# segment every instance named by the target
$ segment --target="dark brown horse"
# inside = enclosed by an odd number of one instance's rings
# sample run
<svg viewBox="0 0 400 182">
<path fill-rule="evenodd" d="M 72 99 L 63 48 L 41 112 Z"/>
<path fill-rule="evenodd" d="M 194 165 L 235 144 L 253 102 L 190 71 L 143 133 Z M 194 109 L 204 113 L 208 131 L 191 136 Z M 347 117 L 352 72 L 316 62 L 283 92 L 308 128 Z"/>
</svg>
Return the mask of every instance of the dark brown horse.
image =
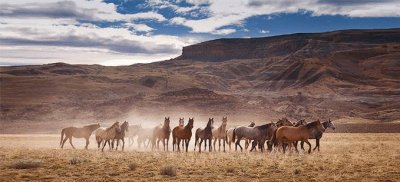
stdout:
<svg viewBox="0 0 400 182">
<path fill-rule="evenodd" d="M 196 130 L 195 137 L 195 143 L 194 150 L 196 149 L 196 145 L 197 145 L 199 139 L 200 139 L 199 146 L 199 152 L 201 152 L 201 145 L 204 140 L 205 142 L 205 146 L 206 148 L 207 139 L 209 142 L 209 152 L 213 151 L 212 150 L 211 142 L 212 140 L 212 129 L 214 121 L 213 118 L 209 118 L 208 122 L 205 128 L 199 128 Z"/>
<path fill-rule="evenodd" d="M 170 125 L 170 119 L 169 117 L 165 117 L 164 123 L 162 126 L 158 126 L 153 129 L 153 137 L 152 148 L 153 150 L 157 143 L 157 148 L 159 151 L 159 142 L 162 141 L 163 143 L 164 151 L 168 151 L 168 145 L 171 132 Z"/>
<path fill-rule="evenodd" d="M 61 138 L 60 145 L 62 149 L 67 139 L 69 139 L 69 142 L 73 149 L 75 149 L 75 148 L 72 143 L 72 137 L 79 138 L 85 138 L 86 140 L 86 144 L 85 149 L 88 149 L 89 141 L 90 135 L 91 137 L 92 132 L 100 127 L 100 124 L 96 123 L 98 124 L 93 124 L 85 126 L 80 128 L 76 127 L 71 127 L 63 128 L 61 132 Z M 65 138 L 63 138 L 64 136 L 65 134 Z"/>
<path fill-rule="evenodd" d="M 287 145 L 291 146 L 295 141 L 302 141 L 308 144 L 309 148 L 308 153 L 311 153 L 311 145 L 308 140 L 308 139 L 312 137 L 313 135 L 312 131 L 316 130 L 324 132 L 326 130 L 325 129 L 319 120 L 318 121 L 312 122 L 304 126 L 295 127 L 291 126 L 283 126 L 279 128 L 275 131 L 273 136 L 271 140 L 274 143 L 282 144 L 283 152 L 284 153 L 285 153 Z"/>
<path fill-rule="evenodd" d="M 189 120 L 186 126 L 179 126 L 175 127 L 172 131 L 173 143 L 173 152 L 175 149 L 175 145 L 177 145 L 177 151 L 180 151 L 180 143 L 182 139 L 183 141 L 183 142 L 186 146 L 186 152 L 188 152 L 188 148 L 190 140 L 192 136 L 192 131 L 194 120 L 193 118 L 189 118 Z M 185 150 L 185 148 L 182 149 Z"/>
<path fill-rule="evenodd" d="M 313 150 L 314 152 L 318 147 L 318 151 L 320 151 L 320 139 L 322 138 L 323 132 L 316 130 L 314 130 L 313 133 L 314 137 L 308 138 L 311 139 L 316 139 L 316 145 Z M 322 123 L 322 124 L 325 129 L 332 128 L 334 131 L 335 129 L 335 127 L 332 121 L 329 118 L 329 120 Z M 304 149 L 304 142 L 301 142 L 301 149 L 305 150 Z"/>
<path fill-rule="evenodd" d="M 117 151 L 119 144 L 119 140 L 123 141 L 122 142 L 122 151 L 124 151 L 125 139 L 124 141 L 125 135 L 125 133 L 128 132 L 129 123 L 126 121 L 124 121 L 123 124 L 120 125 L 120 130 L 116 132 L 114 140 L 118 141 L 117 142 L 115 151 L 116 149 Z"/>
</svg>

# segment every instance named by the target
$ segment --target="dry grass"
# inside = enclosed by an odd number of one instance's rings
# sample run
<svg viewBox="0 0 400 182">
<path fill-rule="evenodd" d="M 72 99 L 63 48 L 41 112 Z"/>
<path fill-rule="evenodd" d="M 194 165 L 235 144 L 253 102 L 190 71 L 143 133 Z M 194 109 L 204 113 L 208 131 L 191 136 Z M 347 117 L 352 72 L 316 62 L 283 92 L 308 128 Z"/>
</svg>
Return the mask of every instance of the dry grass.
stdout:
<svg viewBox="0 0 400 182">
<path fill-rule="evenodd" d="M 176 167 L 169 165 L 161 167 L 160 172 L 161 175 L 174 176 L 178 175 L 177 174 L 177 170 Z"/>
<path fill-rule="evenodd" d="M 1 142 L 5 139 L 0 135 L 0 181 L 24 181 L 28 180 L 39 181 L 145 181 L 167 181 L 171 180 L 188 181 L 259 181 L 368 181 L 397 181 L 400 177 L 400 134 L 326 134 L 321 142 L 321 152 L 315 152 L 310 155 L 303 153 L 291 153 L 284 155 L 279 152 L 268 153 L 230 152 L 205 152 L 200 154 L 196 152 L 183 153 L 140 151 L 128 147 L 126 152 L 112 151 L 101 152 L 94 148 L 92 142 L 90 150 L 58 149 L 57 138 L 49 137 L 47 143 L 52 145 L 29 149 L 29 145 L 35 146 L 35 140 L 26 140 L 26 146 L 8 146 L 15 141 L 8 138 L 7 142 Z M 25 159 L 36 159 L 41 161 L 40 168 L 23 170 L 9 167 L 9 166 Z M 170 176 L 162 175 L 161 170 L 163 166 L 173 166 L 178 174 Z M 70 160 L 77 156 L 85 161 L 76 165 L 69 165 Z M 84 144 L 80 147 L 79 143 L 75 145 L 82 148 Z"/>
</svg>

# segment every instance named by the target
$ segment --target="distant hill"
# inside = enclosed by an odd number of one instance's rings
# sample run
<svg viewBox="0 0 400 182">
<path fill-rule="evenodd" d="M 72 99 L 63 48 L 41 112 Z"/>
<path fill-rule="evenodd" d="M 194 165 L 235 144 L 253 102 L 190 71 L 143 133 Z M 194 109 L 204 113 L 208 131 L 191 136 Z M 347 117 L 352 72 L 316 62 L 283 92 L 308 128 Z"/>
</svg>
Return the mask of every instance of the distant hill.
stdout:
<svg viewBox="0 0 400 182">
<path fill-rule="evenodd" d="M 267 120 L 287 116 L 294 119 L 304 118 L 308 119 L 325 118 L 343 119 L 354 118 L 382 121 L 400 120 L 400 29 L 388 29 L 386 30 L 348 30 L 322 33 L 285 35 L 272 37 L 243 39 L 218 39 L 184 47 L 182 55 L 174 59 L 154 63 L 112 67 L 96 65 L 72 65 L 61 63 L 31 66 L 0 67 L 1 99 L 1 120 L 9 122 L 18 121 L 30 121 L 34 122 L 47 121 L 81 120 L 94 121 L 128 117 L 133 113 L 160 115 L 168 114 L 177 116 L 181 113 L 202 113 L 206 115 L 230 115 L 247 121 L 251 119 Z"/>
</svg>

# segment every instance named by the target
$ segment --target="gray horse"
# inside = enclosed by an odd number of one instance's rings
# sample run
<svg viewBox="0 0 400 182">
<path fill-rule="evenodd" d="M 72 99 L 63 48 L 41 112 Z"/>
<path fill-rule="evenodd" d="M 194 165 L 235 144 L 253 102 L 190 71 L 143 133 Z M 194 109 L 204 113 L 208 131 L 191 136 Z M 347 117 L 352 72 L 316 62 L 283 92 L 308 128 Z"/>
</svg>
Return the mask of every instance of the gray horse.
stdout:
<svg viewBox="0 0 400 182">
<path fill-rule="evenodd" d="M 237 138 L 235 145 L 235 152 L 237 149 L 238 145 L 241 149 L 242 152 L 244 150 L 240 144 L 240 140 L 243 138 L 246 138 L 250 140 L 254 140 L 257 141 L 262 153 L 264 150 L 264 145 L 265 141 L 270 139 L 273 135 L 273 134 L 276 129 L 277 128 L 275 123 L 268 123 L 270 124 L 259 125 L 261 126 L 249 127 L 245 126 L 237 127 L 233 132 L 233 141 Z"/>
</svg>

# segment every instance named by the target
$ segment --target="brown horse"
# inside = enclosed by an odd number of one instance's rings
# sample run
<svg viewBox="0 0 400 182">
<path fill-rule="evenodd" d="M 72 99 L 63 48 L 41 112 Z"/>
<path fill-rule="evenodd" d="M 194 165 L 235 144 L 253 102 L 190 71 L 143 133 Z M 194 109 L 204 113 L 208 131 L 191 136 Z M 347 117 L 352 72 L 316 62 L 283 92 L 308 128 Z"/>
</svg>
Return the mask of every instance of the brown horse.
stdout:
<svg viewBox="0 0 400 182">
<path fill-rule="evenodd" d="M 86 144 L 85 149 L 88 149 L 89 141 L 90 135 L 91 137 L 92 132 L 100 127 L 100 124 L 96 123 L 98 124 L 93 124 L 89 125 L 79 128 L 75 127 L 71 127 L 63 128 L 61 132 L 61 138 L 60 145 L 62 149 L 67 139 L 69 139 L 69 143 L 70 143 L 73 149 L 75 149 L 75 148 L 72 143 L 72 137 L 79 138 L 85 138 L 86 140 Z M 65 134 L 65 138 L 63 140 L 63 138 Z"/>
<path fill-rule="evenodd" d="M 223 150 L 225 153 L 225 144 L 227 139 L 226 132 L 227 121 L 227 117 L 223 117 L 222 119 L 222 123 L 221 124 L 218 128 L 214 128 L 212 129 L 212 133 L 214 141 L 213 143 L 214 151 L 216 151 L 216 149 L 215 145 L 217 140 L 218 140 L 219 146 L 219 150 L 220 152 L 221 142 L 222 139 L 223 143 Z"/>
<path fill-rule="evenodd" d="M 195 143 L 194 150 L 196 149 L 196 145 L 197 145 L 199 139 L 200 139 L 199 146 L 199 152 L 201 152 L 201 145 L 204 140 L 205 142 L 205 149 L 207 144 L 207 139 L 209 142 L 209 152 L 213 151 L 212 150 L 211 141 L 213 136 L 212 135 L 212 127 L 214 122 L 213 118 L 209 118 L 208 122 L 205 128 L 199 128 L 196 130 L 195 137 Z"/>
<path fill-rule="evenodd" d="M 153 135 L 152 150 L 153 150 L 157 142 L 157 148 L 159 151 L 159 143 L 162 139 L 164 150 L 168 151 L 168 145 L 171 132 L 170 125 L 170 119 L 169 117 L 165 117 L 165 118 L 163 126 L 158 126 L 153 129 Z"/>
<path fill-rule="evenodd" d="M 308 153 L 311 153 L 311 145 L 308 140 L 308 139 L 312 137 L 313 135 L 312 131 L 316 130 L 319 131 L 323 132 L 326 130 L 325 129 L 319 120 L 318 121 L 312 122 L 304 126 L 295 127 L 291 126 L 283 126 L 279 128 L 275 131 L 273 136 L 271 140 L 274 143 L 278 143 L 282 144 L 283 152 L 284 154 L 286 150 L 286 145 L 284 144 L 288 144 L 291 148 L 292 143 L 296 141 L 302 141 L 308 144 L 309 148 Z"/>
<path fill-rule="evenodd" d="M 243 138 L 246 138 L 250 140 L 256 140 L 262 153 L 264 150 L 264 145 L 265 141 L 270 139 L 273 135 L 275 130 L 276 130 L 276 124 L 274 123 L 268 123 L 270 124 L 259 125 L 261 126 L 249 127 L 243 126 L 235 128 L 233 132 L 233 139 L 234 141 L 236 137 L 237 139 L 235 145 L 235 151 L 237 150 L 237 146 L 239 146 L 242 152 L 244 150 L 240 144 L 240 140 Z"/>
<path fill-rule="evenodd" d="M 117 141 L 116 148 L 115 150 L 117 150 L 119 145 L 119 140 L 123 141 L 122 142 L 122 151 L 124 151 L 125 139 L 124 141 L 125 135 L 125 133 L 128 132 L 129 123 L 126 121 L 124 121 L 122 125 L 121 123 L 120 130 L 121 131 L 117 131 L 115 136 L 114 139 L 115 140 Z"/>
<path fill-rule="evenodd" d="M 173 152 L 175 149 L 175 145 L 177 145 L 177 151 L 180 151 L 180 143 L 182 139 L 184 144 L 186 145 L 186 152 L 188 152 L 188 148 L 190 140 L 192 136 L 192 131 L 194 120 L 194 118 L 189 118 L 188 124 L 185 126 L 178 126 L 174 128 L 172 132 L 173 140 Z M 184 146 L 183 144 L 183 149 L 185 149 Z"/>
<path fill-rule="evenodd" d="M 318 151 L 320 151 L 320 139 L 322 138 L 323 132 L 317 131 L 319 130 L 315 130 L 313 131 L 314 137 L 308 139 L 316 139 L 316 145 L 314 149 L 312 150 L 315 151 L 318 147 Z M 322 123 L 322 124 L 325 129 L 332 128 L 334 131 L 335 129 L 335 127 L 332 121 L 329 118 L 329 120 Z M 301 142 L 301 149 L 305 150 L 304 149 L 304 142 Z"/>
<path fill-rule="evenodd" d="M 277 121 L 276 125 L 278 128 L 282 126 L 293 126 L 293 123 L 289 121 L 286 117 L 283 118 L 278 120 L 278 123 Z"/>
</svg>

